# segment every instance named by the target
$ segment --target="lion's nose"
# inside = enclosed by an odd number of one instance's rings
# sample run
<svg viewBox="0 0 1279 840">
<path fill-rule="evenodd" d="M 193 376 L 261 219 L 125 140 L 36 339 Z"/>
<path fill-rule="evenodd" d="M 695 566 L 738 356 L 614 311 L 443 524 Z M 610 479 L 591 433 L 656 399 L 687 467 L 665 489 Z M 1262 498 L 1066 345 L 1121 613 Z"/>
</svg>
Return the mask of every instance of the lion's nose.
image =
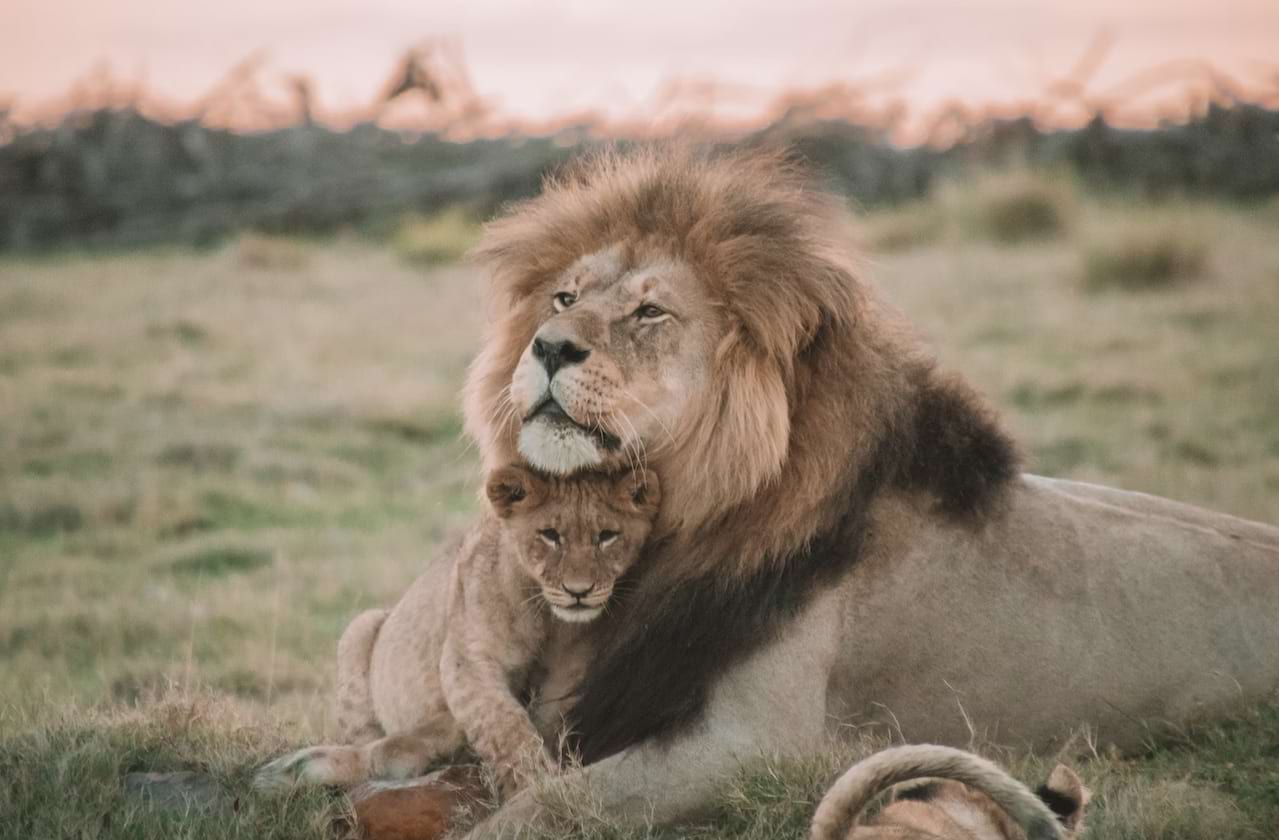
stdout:
<svg viewBox="0 0 1279 840">
<path fill-rule="evenodd" d="M 583 580 L 571 580 L 567 579 L 562 582 L 562 589 L 568 594 L 579 599 L 584 597 L 590 593 L 595 588 L 594 583 Z"/>
<path fill-rule="evenodd" d="M 554 377 L 555 373 L 562 367 L 583 362 L 590 354 L 590 350 L 582 347 L 567 339 L 539 338 L 534 338 L 532 350 L 533 356 L 541 362 L 545 369 L 548 377 Z"/>
</svg>

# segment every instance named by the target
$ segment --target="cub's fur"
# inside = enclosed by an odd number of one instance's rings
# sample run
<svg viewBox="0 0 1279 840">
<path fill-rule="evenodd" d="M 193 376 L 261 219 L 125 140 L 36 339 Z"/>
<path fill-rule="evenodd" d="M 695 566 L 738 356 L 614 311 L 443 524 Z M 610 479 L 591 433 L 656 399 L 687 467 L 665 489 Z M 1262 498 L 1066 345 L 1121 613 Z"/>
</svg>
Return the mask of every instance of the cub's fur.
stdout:
<svg viewBox="0 0 1279 840">
<path fill-rule="evenodd" d="M 640 555 L 658 508 L 657 478 L 653 473 L 627 474 L 617 479 L 595 474 L 571 479 L 542 478 L 521 467 L 506 467 L 488 479 L 486 492 L 500 523 L 494 550 L 476 552 L 459 559 L 450 604 L 450 624 L 439 666 L 447 704 L 476 752 L 497 770 L 504 787 L 515 787 L 524 770 L 554 769 L 542 739 L 511 686 L 524 687 L 552 628 L 552 616 L 569 624 L 585 624 L 600 615 L 612 593 L 614 582 Z"/>
<path fill-rule="evenodd" d="M 522 467 L 510 466 L 492 472 L 485 487 L 493 512 L 461 546 L 449 578 L 446 611 L 425 597 L 443 580 L 437 568 L 424 574 L 392 613 L 371 610 L 354 619 L 339 643 L 339 723 L 350 745 L 312 747 L 275 760 L 258 772 L 257 785 L 268 788 L 300 782 L 347 786 L 373 778 L 406 778 L 419 775 L 433 762 L 469 745 L 493 768 L 504 791 L 516 789 L 528 773 L 553 769 L 553 762 L 522 700 L 540 656 L 553 639 L 558 650 L 571 650 L 584 625 L 603 613 L 618 578 L 639 557 L 657 513 L 661 495 L 656 475 L 649 471 L 616 475 L 589 473 L 570 478 L 542 477 Z M 388 672 L 381 673 L 378 647 L 394 645 Z"/>
<path fill-rule="evenodd" d="M 1034 793 L 991 762 L 965 751 L 934 745 L 914 745 L 883 750 L 851 767 L 832 787 L 817 808 L 811 828 L 811 840 L 1072 840 L 1082 835 L 1084 810 L 1091 794 L 1067 766 L 1058 764 L 1039 793 Z M 928 784 L 907 789 L 866 825 L 857 825 L 858 816 L 875 797 L 893 785 L 925 778 L 932 780 Z"/>
</svg>

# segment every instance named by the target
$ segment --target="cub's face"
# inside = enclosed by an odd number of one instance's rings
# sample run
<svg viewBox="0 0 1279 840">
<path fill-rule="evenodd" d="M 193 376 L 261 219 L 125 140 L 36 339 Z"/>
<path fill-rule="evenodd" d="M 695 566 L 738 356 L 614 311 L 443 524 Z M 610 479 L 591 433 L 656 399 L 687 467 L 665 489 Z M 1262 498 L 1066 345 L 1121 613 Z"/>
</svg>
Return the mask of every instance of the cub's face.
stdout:
<svg viewBox="0 0 1279 840">
<path fill-rule="evenodd" d="M 610 475 L 587 473 L 572 478 L 542 477 L 521 466 L 508 466 L 492 472 L 486 483 L 486 493 L 500 522 L 501 548 L 504 558 L 513 558 L 539 583 L 542 595 L 557 618 L 570 622 L 588 622 L 601 615 L 618 579 L 637 559 L 650 532 L 661 499 L 657 476 L 651 471 Z"/>
</svg>

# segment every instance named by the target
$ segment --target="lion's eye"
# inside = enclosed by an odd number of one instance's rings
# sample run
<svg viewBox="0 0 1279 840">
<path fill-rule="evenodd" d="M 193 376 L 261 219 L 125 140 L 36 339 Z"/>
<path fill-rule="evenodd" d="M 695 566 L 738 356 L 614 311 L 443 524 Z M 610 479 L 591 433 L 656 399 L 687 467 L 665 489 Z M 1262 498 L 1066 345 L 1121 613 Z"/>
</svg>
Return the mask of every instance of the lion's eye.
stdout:
<svg viewBox="0 0 1279 840">
<path fill-rule="evenodd" d="M 653 304 L 643 304 L 636 309 L 634 314 L 640 321 L 654 321 L 662 318 L 667 314 L 665 310 Z"/>
<path fill-rule="evenodd" d="M 539 531 L 538 534 L 544 542 L 552 546 L 558 546 L 560 542 L 560 535 L 558 531 L 554 529 L 545 529 Z"/>
<path fill-rule="evenodd" d="M 577 298 L 576 294 L 569 292 L 559 292 L 553 296 L 553 304 L 556 311 L 561 312 L 572 306 L 575 302 Z"/>
<path fill-rule="evenodd" d="M 606 547 L 614 542 L 620 536 L 619 532 L 611 530 L 603 530 L 598 534 L 597 541 L 597 545 L 602 548 Z"/>
</svg>

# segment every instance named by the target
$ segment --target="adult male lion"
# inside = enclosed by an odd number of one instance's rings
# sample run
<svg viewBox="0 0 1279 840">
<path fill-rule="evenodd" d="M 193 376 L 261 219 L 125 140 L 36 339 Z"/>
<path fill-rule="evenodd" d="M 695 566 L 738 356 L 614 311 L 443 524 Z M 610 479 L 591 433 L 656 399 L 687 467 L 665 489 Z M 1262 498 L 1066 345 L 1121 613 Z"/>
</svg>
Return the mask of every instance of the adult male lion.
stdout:
<svg viewBox="0 0 1279 840">
<path fill-rule="evenodd" d="M 651 150 L 586 159 L 489 227 L 479 255 L 492 272 L 495 321 L 468 380 L 465 419 L 490 468 L 517 455 L 552 473 L 640 460 L 660 474 L 664 495 L 656 534 L 622 604 L 604 622 L 572 716 L 586 768 L 575 775 L 613 812 L 675 820 L 699 810 L 743 757 L 817 750 L 848 721 L 887 720 L 909 740 L 966 742 L 970 723 L 999 741 L 1041 743 L 1088 723 L 1103 741 L 1132 744 L 1148 720 L 1176 719 L 1265 696 L 1279 684 L 1279 529 L 1142 495 L 1019 474 L 1014 448 L 991 413 L 961 380 L 941 374 L 898 317 L 878 301 L 854 267 L 839 203 L 772 156 L 711 156 Z M 523 798 L 505 807 L 488 828 L 513 827 L 534 811 Z"/>
</svg>

